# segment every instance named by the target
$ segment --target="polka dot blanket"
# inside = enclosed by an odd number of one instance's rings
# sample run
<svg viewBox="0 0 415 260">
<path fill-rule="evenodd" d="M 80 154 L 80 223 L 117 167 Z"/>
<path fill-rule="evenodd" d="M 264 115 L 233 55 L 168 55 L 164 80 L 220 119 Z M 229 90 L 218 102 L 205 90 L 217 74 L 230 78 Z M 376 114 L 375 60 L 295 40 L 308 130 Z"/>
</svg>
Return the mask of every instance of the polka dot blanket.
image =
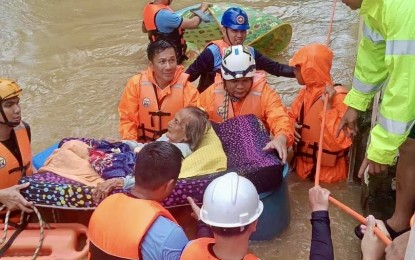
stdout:
<svg viewBox="0 0 415 260">
<path fill-rule="evenodd" d="M 194 198 L 196 202 L 201 202 L 203 198 L 203 193 L 207 186 L 213 179 L 230 171 L 235 171 L 251 180 L 256 187 L 259 193 L 269 191 L 278 187 L 282 181 L 282 170 L 283 166 L 275 152 L 266 152 L 261 149 L 269 142 L 270 138 L 265 128 L 259 119 L 252 115 L 246 115 L 230 119 L 220 124 L 214 124 L 213 126 L 222 143 L 223 147 L 228 159 L 228 169 L 225 171 L 187 178 L 178 180 L 176 187 L 171 194 L 164 202 L 165 207 L 172 207 L 187 204 L 186 196 L 190 196 Z M 38 207 L 47 207 L 79 209 L 93 209 L 98 205 L 93 201 L 91 195 L 94 188 L 82 184 L 73 180 L 61 177 L 51 172 L 36 174 L 22 178 L 20 183 L 31 182 L 30 187 L 22 191 L 23 196 L 27 199 L 34 202 Z M 92 139 L 82 138 L 77 139 L 89 143 Z M 60 145 L 65 142 L 72 139 L 63 139 Z"/>
</svg>

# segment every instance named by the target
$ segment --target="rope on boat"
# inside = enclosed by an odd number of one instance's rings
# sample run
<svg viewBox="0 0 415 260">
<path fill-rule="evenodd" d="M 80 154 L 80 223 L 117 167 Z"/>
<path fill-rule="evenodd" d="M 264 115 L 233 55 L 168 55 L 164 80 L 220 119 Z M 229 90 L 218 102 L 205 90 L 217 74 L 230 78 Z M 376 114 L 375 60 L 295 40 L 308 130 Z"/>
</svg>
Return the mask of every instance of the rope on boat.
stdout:
<svg viewBox="0 0 415 260">
<path fill-rule="evenodd" d="M 324 104 L 322 121 L 319 140 L 316 167 L 315 182 L 315 186 L 319 186 L 319 182 L 321 167 L 321 162 L 323 146 L 324 126 L 325 126 L 328 98 L 327 94 L 323 94 Z M 341 202 L 337 200 L 332 196 L 330 194 L 329 200 L 332 204 L 336 206 L 342 210 L 346 213 L 358 220 L 361 224 L 366 224 L 366 219 L 361 215 L 346 205 Z M 332 13 L 330 21 L 326 44 L 330 47 L 330 37 L 332 32 L 332 28 L 334 17 L 336 5 L 336 0 L 333 0 Z M 387 245 L 391 244 L 392 242 L 379 228 L 375 226 L 374 231 L 378 238 Z"/>
<path fill-rule="evenodd" d="M 40 231 L 39 229 L 40 234 L 38 244 L 33 255 L 31 259 L 34 260 L 36 259 L 42 246 L 44 238 L 44 225 L 46 225 L 42 218 L 40 213 L 37 208 L 33 205 L 33 209 L 39 221 L 39 225 Z M 5 220 L 4 223 L 3 235 L 0 241 L 0 244 L 3 244 L 5 242 L 7 235 L 9 219 L 10 214 L 11 210 L 8 210 L 6 214 Z M 24 213 L 22 210 L 19 226 L 23 223 L 24 219 Z M 1 208 L 0 206 L 0 211 L 6 208 L 4 204 Z"/>
</svg>

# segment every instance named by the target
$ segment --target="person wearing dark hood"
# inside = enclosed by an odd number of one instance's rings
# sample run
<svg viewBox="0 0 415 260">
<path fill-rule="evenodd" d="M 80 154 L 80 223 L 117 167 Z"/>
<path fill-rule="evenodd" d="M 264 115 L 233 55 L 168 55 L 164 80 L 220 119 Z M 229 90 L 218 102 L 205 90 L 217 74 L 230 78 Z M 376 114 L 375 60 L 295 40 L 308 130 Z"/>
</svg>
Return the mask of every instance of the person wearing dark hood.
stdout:
<svg viewBox="0 0 415 260">
<path fill-rule="evenodd" d="M 334 182 L 343 180 L 347 178 L 348 164 L 346 158 L 348 149 L 351 145 L 351 141 L 343 132 L 336 138 L 336 131 L 342 117 L 348 108 L 343 102 L 348 90 L 341 86 L 333 86 L 333 84 L 330 72 L 332 65 L 333 53 L 327 46 L 320 44 L 310 44 L 300 49 L 290 61 L 290 65 L 300 68 L 296 72 L 297 79 L 299 84 L 304 86 L 300 91 L 297 96 L 288 112 L 291 121 L 295 128 L 295 137 L 294 146 L 296 162 L 296 172 L 302 179 L 309 178 L 314 179 L 316 167 L 318 146 L 324 107 L 323 99 L 328 98 L 327 102 L 326 121 L 324 127 L 324 132 L 322 162 L 320 176 L 320 181 L 327 182 Z"/>
</svg>

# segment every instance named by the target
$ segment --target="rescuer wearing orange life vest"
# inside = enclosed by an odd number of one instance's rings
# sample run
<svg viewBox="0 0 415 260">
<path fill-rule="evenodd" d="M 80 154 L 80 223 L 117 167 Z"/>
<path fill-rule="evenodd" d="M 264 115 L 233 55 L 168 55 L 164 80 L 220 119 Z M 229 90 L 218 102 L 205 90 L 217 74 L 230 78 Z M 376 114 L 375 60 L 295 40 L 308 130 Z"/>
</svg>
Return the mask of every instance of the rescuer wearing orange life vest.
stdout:
<svg viewBox="0 0 415 260">
<path fill-rule="evenodd" d="M 215 83 L 200 95 L 199 99 L 199 103 L 209 115 L 210 120 L 217 122 L 221 122 L 229 118 L 242 115 L 253 114 L 257 116 L 264 124 L 268 130 L 274 137 L 263 149 L 275 149 L 284 163 L 286 162 L 287 154 L 287 147 L 291 146 L 293 139 L 293 127 L 285 110 L 285 107 L 277 93 L 268 85 L 264 73 L 260 72 L 256 72 L 255 61 L 249 48 L 241 45 L 236 45 L 226 49 L 222 63 L 221 74 L 216 74 Z"/>
<path fill-rule="evenodd" d="M 260 259 L 252 254 L 248 253 L 248 249 L 249 239 L 252 233 L 256 231 L 258 219 L 263 210 L 263 203 L 259 200 L 259 196 L 255 187 L 252 182 L 234 172 L 231 172 L 217 178 L 210 183 L 204 193 L 202 209 L 199 209 L 192 199 L 188 198 L 196 216 L 205 223 L 211 226 L 215 238 L 201 238 L 190 241 L 182 253 L 181 260 L 190 260 L 197 259 L 202 260 L 209 259 L 213 260 L 217 259 L 254 260 Z"/>
<path fill-rule="evenodd" d="M 331 50 L 326 46 L 321 44 L 310 44 L 300 49 L 291 59 L 290 64 L 299 68 L 296 72 L 298 83 L 304 86 L 294 100 L 288 113 L 292 123 L 295 127 L 295 140 L 296 172 L 302 179 L 309 178 L 314 179 L 317 157 L 318 146 L 324 106 L 323 99 L 323 94 L 327 94 L 328 100 L 324 130 L 322 161 L 320 177 L 320 181 L 327 182 L 334 182 L 346 179 L 348 169 L 347 152 L 352 142 L 343 132 L 336 138 L 336 131 L 342 117 L 348 108 L 343 102 L 348 90 L 341 86 L 332 87 L 333 84 L 330 72 L 332 66 L 333 54 Z"/>
<path fill-rule="evenodd" d="M 16 185 L 21 177 L 29 175 L 33 173 L 30 139 L 30 129 L 29 125 L 21 120 L 21 109 L 19 103 L 20 97 L 22 90 L 16 82 L 6 79 L 0 78 L 0 202 L 10 210 L 19 209 L 28 212 L 32 212 L 33 203 L 26 201 L 20 193 L 21 189 L 27 188 L 30 184 L 28 183 Z"/>
<path fill-rule="evenodd" d="M 166 41 L 161 40 L 148 45 L 147 52 L 149 63 L 148 69 L 136 75 L 129 79 L 122 95 L 118 109 L 120 116 L 120 120 L 119 131 L 122 139 L 144 142 L 154 141 L 167 131 L 168 124 L 179 110 L 187 106 L 197 106 L 198 91 L 188 80 L 188 75 L 183 72 L 183 67 L 177 65 L 176 53 L 173 45 Z"/>
<path fill-rule="evenodd" d="M 155 259 L 179 259 L 180 255 L 188 240 L 184 232 L 170 213 L 160 204 L 172 191 L 175 186 L 181 167 L 182 155 L 179 149 L 171 143 L 161 141 L 147 144 L 137 155 L 135 169 L 135 186 L 130 194 L 119 193 L 109 196 L 98 205 L 91 217 L 88 229 L 88 237 L 90 241 L 90 251 L 89 259 L 95 260 L 108 259 Z"/>
<path fill-rule="evenodd" d="M 191 10 L 196 15 L 191 18 L 183 18 L 171 9 L 170 5 L 173 0 L 155 0 L 146 4 L 143 11 L 143 21 L 142 28 L 143 32 L 147 32 L 150 42 L 154 42 L 158 40 L 166 40 L 170 42 L 176 47 L 178 62 L 180 64 L 188 58 L 185 56 L 187 46 L 184 37 L 184 29 L 192 29 L 197 28 L 202 21 L 209 21 L 209 18 L 204 13 L 208 8 L 208 4 L 203 2 L 198 10 Z"/>
</svg>

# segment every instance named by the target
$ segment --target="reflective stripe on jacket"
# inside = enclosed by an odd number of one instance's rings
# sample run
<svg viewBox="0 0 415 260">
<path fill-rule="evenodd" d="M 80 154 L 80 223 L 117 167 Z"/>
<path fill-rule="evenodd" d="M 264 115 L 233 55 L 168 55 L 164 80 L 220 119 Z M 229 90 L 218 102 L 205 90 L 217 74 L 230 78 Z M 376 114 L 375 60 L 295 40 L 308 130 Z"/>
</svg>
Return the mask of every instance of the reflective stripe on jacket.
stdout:
<svg viewBox="0 0 415 260">
<path fill-rule="evenodd" d="M 174 77 L 170 85 L 161 90 L 153 77 L 153 71 L 149 68 L 141 73 L 130 78 L 125 88 L 118 108 L 120 116 L 120 134 L 122 139 L 129 140 L 150 141 L 158 138 L 167 131 L 168 123 L 174 116 L 176 112 L 182 108 L 190 105 L 197 106 L 198 91 L 192 84 L 187 81 L 188 74 L 183 73 L 183 66 L 178 66 Z"/>
<path fill-rule="evenodd" d="M 202 259 L 207 260 L 205 259 L 214 260 L 219 260 L 209 252 L 209 245 L 215 243 L 215 239 L 213 238 L 201 238 L 199 239 L 193 240 L 189 242 L 189 243 L 185 248 L 181 256 L 180 260 L 187 260 Z M 259 260 L 259 258 L 252 254 L 249 253 L 244 256 L 242 260 Z"/>
<path fill-rule="evenodd" d="M 367 153 L 369 159 L 382 164 L 392 164 L 398 148 L 405 140 L 415 120 L 415 78 L 412 73 L 415 69 L 415 21 L 412 16 L 415 11 L 415 5 L 413 0 L 386 0 L 370 1 L 366 0 L 362 2 L 361 14 L 364 18 L 363 35 L 359 47 L 352 89 L 344 100 L 347 105 L 361 111 L 366 111 L 376 92 L 383 88 L 384 90 L 378 118 L 378 124 L 371 130 L 371 141 Z"/>
<path fill-rule="evenodd" d="M 126 259 L 142 259 L 140 248 L 141 244 L 144 239 L 147 232 L 154 222 L 159 216 L 163 216 L 176 223 L 174 217 L 162 205 L 155 201 L 138 199 L 119 193 L 110 196 L 100 203 L 93 213 L 90 220 L 88 228 L 88 238 L 92 244 L 90 250 L 89 259 L 96 260 L 106 257 L 114 257 Z"/>
<path fill-rule="evenodd" d="M 17 184 L 20 179 L 24 176 L 28 176 L 32 175 L 33 171 L 31 162 L 32 158 L 31 147 L 29 137 L 26 129 L 23 123 L 13 129 L 16 137 L 17 143 L 22 159 L 23 165 L 20 165 L 19 162 L 8 148 L 1 143 L 0 144 L 0 189 L 8 188 Z"/>
<path fill-rule="evenodd" d="M 226 118 L 231 118 L 235 116 L 250 114 L 256 115 L 264 124 L 273 136 L 276 136 L 283 133 L 287 138 L 287 146 L 291 145 L 293 141 L 293 127 L 286 112 L 285 107 L 277 93 L 266 83 L 265 73 L 258 71 L 257 72 L 253 80 L 253 85 L 249 93 L 242 101 L 236 102 L 229 101 L 228 106 L 224 106 L 226 92 L 223 85 L 223 79 L 219 73 L 215 78 L 215 82 L 207 90 L 200 94 L 199 101 L 200 106 L 208 113 L 211 120 L 218 122 L 222 122 L 223 120 L 222 115 Z M 227 111 L 227 116 L 225 115 Z"/>
</svg>

